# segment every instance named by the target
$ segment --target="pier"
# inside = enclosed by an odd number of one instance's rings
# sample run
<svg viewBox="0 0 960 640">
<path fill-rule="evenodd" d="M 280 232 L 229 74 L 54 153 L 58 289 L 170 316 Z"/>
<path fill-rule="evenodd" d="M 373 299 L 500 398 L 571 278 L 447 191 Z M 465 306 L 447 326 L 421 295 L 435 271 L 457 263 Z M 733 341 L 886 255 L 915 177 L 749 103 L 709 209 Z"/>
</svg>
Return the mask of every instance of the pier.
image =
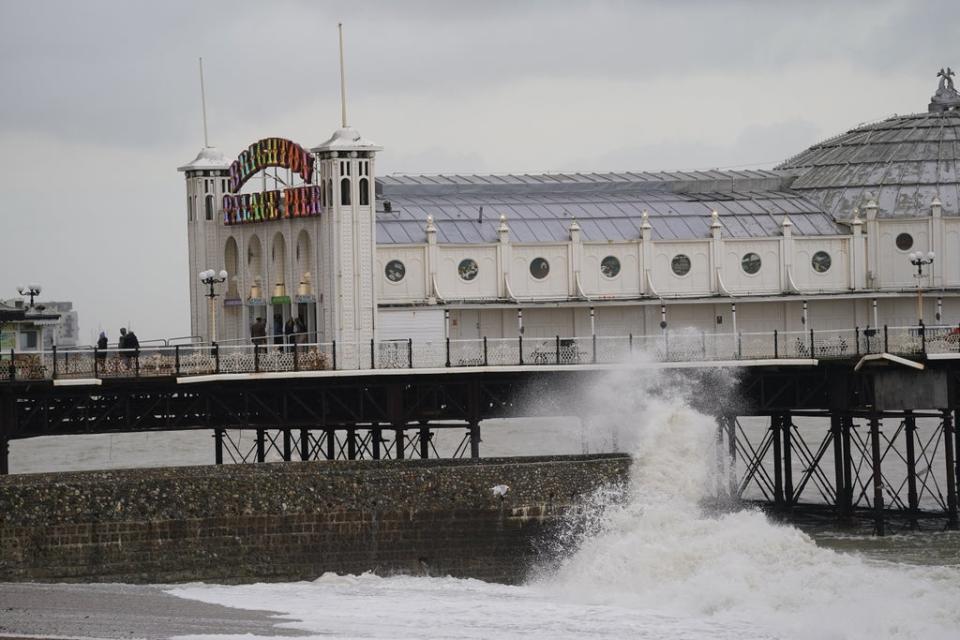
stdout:
<svg viewBox="0 0 960 640">
<path fill-rule="evenodd" d="M 9 441 L 42 436 L 200 429 L 211 431 L 215 464 L 262 462 L 272 455 L 286 461 L 481 457 L 481 423 L 491 418 L 531 417 L 530 393 L 553 403 L 536 415 L 579 416 L 577 393 L 611 371 L 655 367 L 702 377 L 705 391 L 696 400 L 698 409 L 717 418 L 717 448 L 725 479 L 717 485 L 718 500 L 754 498 L 783 513 L 826 507 L 841 521 L 867 515 L 881 535 L 891 512 L 904 517 L 911 527 L 957 527 L 958 437 L 955 426 L 960 416 L 960 328 L 919 326 L 825 331 L 712 334 L 692 331 L 646 335 L 460 340 L 421 343 L 410 339 L 353 344 L 183 344 L 128 351 L 87 349 L 5 354 L 0 362 L 0 472 L 9 473 Z M 710 377 L 737 370 L 739 399 L 711 391 Z M 438 447 L 436 433 L 440 429 L 462 433 L 450 450 Z M 743 428 L 742 420 L 767 420 L 762 436 Z M 254 431 L 253 443 L 241 445 L 231 432 Z"/>
</svg>

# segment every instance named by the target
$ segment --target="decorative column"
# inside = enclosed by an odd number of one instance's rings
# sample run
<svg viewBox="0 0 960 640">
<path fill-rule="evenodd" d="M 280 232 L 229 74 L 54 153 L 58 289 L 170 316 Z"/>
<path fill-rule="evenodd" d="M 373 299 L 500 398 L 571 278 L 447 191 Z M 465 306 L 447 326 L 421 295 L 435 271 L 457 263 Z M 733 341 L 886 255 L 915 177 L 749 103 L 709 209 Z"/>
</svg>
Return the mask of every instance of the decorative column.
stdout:
<svg viewBox="0 0 960 640">
<path fill-rule="evenodd" d="M 931 202 L 930 233 L 931 242 L 929 250 L 933 250 L 936 256 L 941 257 L 940 264 L 942 264 L 944 254 L 944 228 L 942 216 L 942 203 L 936 195 Z M 943 269 L 938 267 L 938 263 L 931 264 L 931 284 L 930 288 L 935 288 L 943 285 Z"/>
<path fill-rule="evenodd" d="M 570 276 L 568 286 L 568 295 L 575 298 L 580 296 L 579 285 L 579 275 L 581 270 L 582 258 L 582 251 L 581 228 L 575 218 L 569 226 L 569 235 L 570 239 L 569 248 Z"/>
<path fill-rule="evenodd" d="M 507 298 L 508 294 L 506 286 L 506 282 L 509 274 L 509 266 L 511 259 L 511 255 L 509 235 L 509 228 L 506 221 L 507 219 L 505 215 L 500 215 L 497 231 L 498 236 L 497 255 L 498 265 L 500 273 L 497 290 L 499 298 Z"/>
<path fill-rule="evenodd" d="M 866 284 L 868 288 L 876 289 L 882 284 L 878 282 L 879 274 L 878 266 L 879 252 L 879 224 L 877 218 L 878 208 L 875 200 L 870 200 L 864 207 L 864 211 L 866 219 Z"/>
<path fill-rule="evenodd" d="M 647 210 L 643 210 L 642 214 L 641 233 L 641 276 L 640 288 L 641 294 L 652 295 L 656 295 L 651 291 L 650 282 L 650 273 L 653 266 L 652 251 L 652 228 L 649 222 L 649 215 Z"/>
<path fill-rule="evenodd" d="M 781 291 L 787 293 L 792 292 L 791 274 L 794 252 L 792 233 L 792 229 L 793 223 L 790 221 L 788 216 L 784 216 L 781 226 L 782 233 L 781 248 Z"/>
<path fill-rule="evenodd" d="M 427 278 L 426 289 L 428 293 L 427 300 L 428 304 L 433 305 L 437 303 L 438 294 L 435 287 L 436 279 L 436 270 L 439 263 L 438 254 L 437 237 L 437 230 L 432 216 L 428 215 L 426 227 L 427 249 L 425 274 Z"/>
<path fill-rule="evenodd" d="M 858 210 L 855 209 L 853 218 L 851 222 L 851 227 L 852 233 L 850 251 L 851 258 L 850 263 L 851 272 L 850 283 L 851 290 L 860 290 L 866 288 L 866 275 L 865 248 L 863 245 L 863 221 L 860 219 Z"/>
<path fill-rule="evenodd" d="M 723 249 L 723 245 L 721 233 L 723 228 L 719 220 L 719 213 L 715 208 L 711 213 L 711 250 L 710 255 L 711 263 L 711 291 L 715 294 L 719 294 L 723 293 L 721 286 L 722 275 L 721 275 L 723 259 L 722 253 Z"/>
</svg>

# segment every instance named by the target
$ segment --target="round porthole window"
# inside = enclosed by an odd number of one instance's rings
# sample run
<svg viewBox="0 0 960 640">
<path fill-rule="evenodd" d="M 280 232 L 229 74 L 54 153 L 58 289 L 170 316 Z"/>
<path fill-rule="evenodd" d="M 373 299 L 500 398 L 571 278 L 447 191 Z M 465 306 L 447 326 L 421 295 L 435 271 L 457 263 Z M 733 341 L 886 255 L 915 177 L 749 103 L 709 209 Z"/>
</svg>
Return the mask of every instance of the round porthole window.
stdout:
<svg viewBox="0 0 960 640">
<path fill-rule="evenodd" d="M 602 275 L 608 278 L 614 278 L 619 274 L 621 267 L 619 259 L 614 256 L 606 256 L 601 262 L 600 268 Z"/>
<path fill-rule="evenodd" d="M 405 266 L 400 260 L 390 260 L 385 267 L 385 275 L 388 280 L 392 282 L 399 282 L 405 277 Z"/>
<path fill-rule="evenodd" d="M 549 273 L 550 268 L 547 260 L 539 257 L 531 261 L 529 269 L 532 276 L 537 279 L 544 279 Z"/>
<path fill-rule="evenodd" d="M 812 257 L 811 262 L 813 270 L 819 273 L 823 273 L 829 270 L 832 264 L 832 260 L 829 254 L 823 251 L 817 251 Z"/>
<path fill-rule="evenodd" d="M 898 249 L 902 251 L 906 251 L 910 250 L 913 246 L 914 241 L 912 237 L 909 233 L 900 233 L 896 238 L 895 242 Z"/>
<path fill-rule="evenodd" d="M 679 254 L 674 256 L 671 262 L 671 270 L 678 276 L 683 276 L 690 272 L 691 266 L 691 261 L 689 257 L 683 254 Z"/>
<path fill-rule="evenodd" d="M 466 281 L 470 281 L 476 278 L 479 269 L 476 261 L 472 259 L 463 259 L 458 266 L 458 273 L 461 278 Z"/>
<path fill-rule="evenodd" d="M 758 273 L 761 267 L 762 263 L 761 257 L 755 253 L 751 252 L 744 255 L 741 260 L 741 267 L 744 272 L 751 275 Z"/>
</svg>

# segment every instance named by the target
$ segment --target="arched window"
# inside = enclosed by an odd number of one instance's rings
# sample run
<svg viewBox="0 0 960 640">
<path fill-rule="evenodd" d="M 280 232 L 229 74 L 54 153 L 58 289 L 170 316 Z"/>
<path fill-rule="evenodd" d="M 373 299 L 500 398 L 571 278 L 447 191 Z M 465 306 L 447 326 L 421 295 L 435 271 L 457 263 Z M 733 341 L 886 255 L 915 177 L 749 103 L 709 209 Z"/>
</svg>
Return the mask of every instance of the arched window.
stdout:
<svg viewBox="0 0 960 640">
<path fill-rule="evenodd" d="M 327 205 L 332 207 L 334 201 L 332 195 L 332 180 L 328 178 L 326 181 Z"/>
<path fill-rule="evenodd" d="M 237 242 L 234 237 L 230 236 L 226 242 L 224 252 L 224 263 L 225 269 L 228 273 L 227 293 L 228 297 L 239 297 L 237 277 L 239 273 L 239 255 Z"/>
<path fill-rule="evenodd" d="M 350 197 L 350 180 L 347 178 L 342 178 L 341 181 L 341 198 L 340 198 L 342 206 L 347 206 L 351 204 Z"/>
<path fill-rule="evenodd" d="M 310 266 L 312 261 L 311 246 L 310 237 L 306 230 L 301 230 L 298 236 L 296 246 L 296 256 L 297 274 L 300 278 L 300 282 L 304 282 L 304 275 L 311 270 Z"/>
<path fill-rule="evenodd" d="M 207 195 L 205 198 L 205 220 L 209 221 L 213 220 L 214 200 L 213 195 Z"/>
<path fill-rule="evenodd" d="M 362 206 L 367 206 L 370 204 L 369 199 L 369 183 L 367 178 L 361 178 L 359 182 L 359 197 L 360 199 L 359 204 Z"/>
</svg>

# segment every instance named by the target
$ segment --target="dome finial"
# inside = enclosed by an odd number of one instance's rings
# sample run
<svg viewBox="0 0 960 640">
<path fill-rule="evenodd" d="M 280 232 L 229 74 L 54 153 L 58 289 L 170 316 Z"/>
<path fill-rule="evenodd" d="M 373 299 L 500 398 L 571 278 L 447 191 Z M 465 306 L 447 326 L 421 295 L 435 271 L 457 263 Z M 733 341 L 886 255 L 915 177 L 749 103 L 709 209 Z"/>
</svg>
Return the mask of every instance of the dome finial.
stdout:
<svg viewBox="0 0 960 640">
<path fill-rule="evenodd" d="M 952 110 L 960 108 L 960 95 L 954 85 L 953 77 L 956 73 L 949 67 L 941 68 L 937 74 L 940 79 L 937 90 L 928 106 L 928 111 L 932 113 Z"/>
</svg>

